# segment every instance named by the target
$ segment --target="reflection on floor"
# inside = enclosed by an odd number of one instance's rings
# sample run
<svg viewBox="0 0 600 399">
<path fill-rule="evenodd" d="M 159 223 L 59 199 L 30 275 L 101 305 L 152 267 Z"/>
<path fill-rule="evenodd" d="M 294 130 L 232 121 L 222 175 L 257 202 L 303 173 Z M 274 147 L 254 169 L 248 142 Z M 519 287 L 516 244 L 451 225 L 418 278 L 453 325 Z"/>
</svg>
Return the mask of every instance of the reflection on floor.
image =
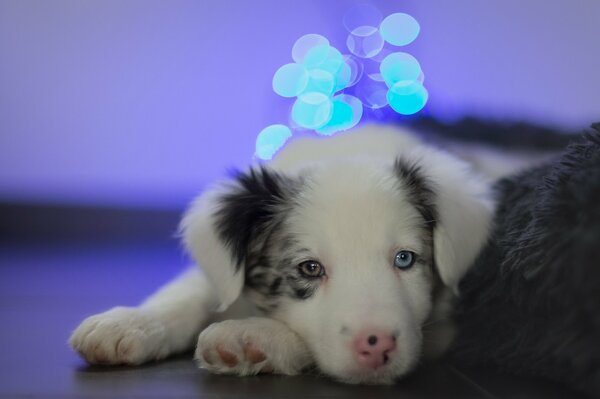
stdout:
<svg viewBox="0 0 600 399">
<path fill-rule="evenodd" d="M 575 398 L 579 396 L 562 387 L 545 381 L 523 379 L 500 375 L 488 371 L 458 369 L 446 363 L 424 367 L 392 387 L 348 386 L 315 376 L 288 377 L 266 376 L 243 378 L 210 375 L 196 368 L 190 354 L 163 362 L 135 368 L 113 367 L 89 367 L 68 348 L 66 341 L 71 331 L 83 317 L 119 305 L 134 305 L 165 281 L 183 269 L 188 262 L 179 250 L 175 242 L 161 243 L 148 242 L 144 244 L 118 245 L 70 245 L 8 244 L 0 245 L 0 337 L 2 360 L 0 364 L 0 398 L 30 397 L 37 398 L 96 398 L 100 397 L 181 398 L 242 398 L 377 397 L 410 398 L 441 397 L 472 397 Z"/>
</svg>

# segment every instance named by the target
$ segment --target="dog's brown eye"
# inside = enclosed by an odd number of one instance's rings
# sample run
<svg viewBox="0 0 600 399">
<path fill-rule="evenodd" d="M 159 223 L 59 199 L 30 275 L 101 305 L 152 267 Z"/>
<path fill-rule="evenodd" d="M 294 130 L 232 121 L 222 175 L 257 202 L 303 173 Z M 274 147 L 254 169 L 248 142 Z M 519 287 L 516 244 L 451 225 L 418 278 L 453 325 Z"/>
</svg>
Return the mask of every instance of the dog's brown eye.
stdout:
<svg viewBox="0 0 600 399">
<path fill-rule="evenodd" d="M 314 278 L 321 277 L 324 273 L 324 269 L 321 264 L 317 262 L 312 260 L 301 262 L 298 267 L 301 274 L 306 277 Z"/>
</svg>

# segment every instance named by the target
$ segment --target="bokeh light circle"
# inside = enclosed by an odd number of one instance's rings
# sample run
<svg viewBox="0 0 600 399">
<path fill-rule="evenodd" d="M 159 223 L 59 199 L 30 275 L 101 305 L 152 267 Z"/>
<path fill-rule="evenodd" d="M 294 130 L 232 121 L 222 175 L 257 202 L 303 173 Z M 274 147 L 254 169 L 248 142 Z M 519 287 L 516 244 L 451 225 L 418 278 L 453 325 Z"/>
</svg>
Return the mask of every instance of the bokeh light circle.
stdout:
<svg viewBox="0 0 600 399">
<path fill-rule="evenodd" d="M 303 63 L 306 55 L 312 48 L 320 46 L 329 46 L 329 40 L 323 36 L 318 34 L 306 34 L 298 39 L 293 46 L 292 51 L 292 56 L 293 60 L 297 63 Z"/>
<path fill-rule="evenodd" d="M 322 45 L 324 46 L 319 46 L 311 48 L 304 58 L 304 67 L 309 70 L 317 68 L 325 70 L 335 76 L 344 62 L 342 55 L 335 47 Z"/>
<path fill-rule="evenodd" d="M 330 46 L 324 60 L 317 64 L 314 64 L 313 68 L 318 68 L 327 71 L 335 76 L 338 74 L 344 63 L 344 59 L 341 53 L 334 47 Z"/>
<path fill-rule="evenodd" d="M 323 36 L 315 33 L 302 36 L 293 44 L 292 57 L 295 63 L 283 65 L 273 76 L 273 90 L 283 97 L 297 97 L 289 114 L 289 125 L 271 125 L 260 132 L 256 144 L 256 156 L 265 159 L 270 159 L 282 147 L 292 134 L 290 129 L 310 129 L 327 136 L 352 128 L 359 123 L 366 109 L 376 110 L 389 105 L 395 112 L 409 116 L 421 110 L 428 100 L 428 92 L 423 85 L 425 77 L 416 58 L 407 53 L 395 51 L 395 46 L 404 46 L 415 40 L 421 30 L 418 22 L 410 15 L 403 13 L 394 13 L 384 19 L 378 9 L 371 5 L 362 3 L 353 7 L 344 15 L 343 22 L 349 33 L 345 41 L 350 53 L 343 55 Z"/>
<path fill-rule="evenodd" d="M 335 87 L 334 92 L 342 90 L 348 87 L 352 78 L 352 70 L 350 66 L 347 62 L 343 62 L 340 69 L 335 77 Z"/>
<path fill-rule="evenodd" d="M 403 80 L 416 80 L 421 73 L 421 68 L 419 62 L 410 54 L 402 52 L 395 52 L 387 56 L 380 64 L 380 72 L 386 83 L 391 88 L 396 83 Z"/>
<path fill-rule="evenodd" d="M 381 12 L 375 7 L 369 4 L 364 3 L 353 6 L 345 13 L 343 19 L 343 23 L 348 32 L 353 32 L 357 27 L 365 26 L 378 27 L 383 19 Z"/>
<path fill-rule="evenodd" d="M 349 105 L 352 109 L 353 118 L 350 124 L 347 128 L 348 129 L 352 128 L 357 125 L 360 121 L 362 117 L 363 113 L 363 105 L 361 101 L 356 97 L 351 95 L 345 94 L 340 94 L 333 98 L 338 101 L 342 101 Z"/>
<path fill-rule="evenodd" d="M 349 82 L 346 87 L 351 87 L 355 85 L 362 77 L 364 68 L 363 63 L 359 61 L 352 55 L 347 54 L 343 56 L 345 63 L 349 66 L 351 73 Z"/>
<path fill-rule="evenodd" d="M 261 131 L 257 137 L 255 155 L 259 158 L 265 160 L 270 160 L 277 151 L 282 148 L 285 143 L 292 135 L 290 128 L 281 124 L 275 124 L 267 127 Z"/>
<path fill-rule="evenodd" d="M 316 129 L 326 124 L 331 119 L 333 106 L 330 98 L 325 94 L 317 92 L 311 92 L 300 95 L 292 107 L 292 118 L 296 124 L 304 128 L 311 129 Z"/>
<path fill-rule="evenodd" d="M 334 97 L 332 100 L 332 115 L 329 121 L 324 125 L 316 130 L 317 133 L 329 136 L 340 131 L 346 130 L 351 127 L 352 122 L 354 118 L 352 106 L 338 97 Z"/>
<path fill-rule="evenodd" d="M 329 58 L 332 51 L 332 47 L 328 45 L 320 45 L 309 49 L 304 58 L 303 65 L 308 69 L 317 68 Z"/>
<path fill-rule="evenodd" d="M 285 97 L 292 97 L 296 96 L 304 91 L 309 81 L 309 74 L 305 67 L 302 65 L 294 63 L 290 63 L 282 66 L 274 73 L 272 84 L 273 90 L 279 95 Z"/>
<path fill-rule="evenodd" d="M 396 95 L 403 96 L 407 96 L 412 94 L 420 90 L 423 86 L 419 81 L 415 80 L 405 80 L 395 83 L 390 90 Z"/>
<path fill-rule="evenodd" d="M 380 26 L 380 31 L 381 35 L 385 41 L 395 46 L 404 46 L 409 44 L 416 39 L 419 33 L 420 29 L 419 23 L 413 17 L 408 14 L 402 13 L 395 13 L 386 17 L 382 22 Z"/>
<path fill-rule="evenodd" d="M 347 37 L 346 44 L 351 53 L 362 58 L 370 58 L 375 56 L 384 48 L 384 41 L 376 27 L 364 25 L 354 29 Z"/>
<path fill-rule="evenodd" d="M 336 82 L 335 78 L 332 74 L 325 70 L 319 69 L 311 69 L 308 73 L 309 77 L 308 82 L 303 92 L 307 93 L 314 92 L 319 92 L 324 94 L 329 95 L 333 94 Z"/>
<path fill-rule="evenodd" d="M 393 110 L 402 115 L 411 115 L 421 110 L 425 105 L 428 99 L 428 92 L 422 84 L 416 80 L 412 81 L 402 81 L 398 82 L 391 87 L 387 93 L 387 97 L 389 104 Z"/>
</svg>

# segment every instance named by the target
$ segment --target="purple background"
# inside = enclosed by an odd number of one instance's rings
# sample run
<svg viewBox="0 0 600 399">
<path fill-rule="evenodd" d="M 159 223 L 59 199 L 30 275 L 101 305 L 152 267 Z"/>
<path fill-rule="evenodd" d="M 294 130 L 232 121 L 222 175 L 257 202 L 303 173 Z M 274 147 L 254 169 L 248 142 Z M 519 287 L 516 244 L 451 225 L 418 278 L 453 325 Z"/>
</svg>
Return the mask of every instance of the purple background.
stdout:
<svg viewBox="0 0 600 399">
<path fill-rule="evenodd" d="M 286 123 L 292 101 L 280 99 L 271 91 L 271 76 L 280 65 L 291 61 L 290 51 L 295 39 L 308 32 L 326 35 L 338 49 L 344 47 L 345 37 L 341 16 L 356 1 L 226 0 L 175 1 L 153 0 L 52 1 L 0 0 L 0 201 L 50 202 L 149 207 L 181 207 L 208 183 L 222 176 L 227 167 L 243 167 L 251 158 L 257 133 L 269 123 Z M 600 118 L 600 39 L 599 34 L 600 2 L 592 0 L 520 0 L 486 1 L 476 0 L 404 1 L 370 1 L 385 14 L 400 11 L 411 13 L 423 28 L 417 41 L 405 48 L 421 61 L 430 95 L 428 113 L 450 120 L 466 114 L 514 120 L 523 119 L 549 125 L 580 129 Z"/>
</svg>

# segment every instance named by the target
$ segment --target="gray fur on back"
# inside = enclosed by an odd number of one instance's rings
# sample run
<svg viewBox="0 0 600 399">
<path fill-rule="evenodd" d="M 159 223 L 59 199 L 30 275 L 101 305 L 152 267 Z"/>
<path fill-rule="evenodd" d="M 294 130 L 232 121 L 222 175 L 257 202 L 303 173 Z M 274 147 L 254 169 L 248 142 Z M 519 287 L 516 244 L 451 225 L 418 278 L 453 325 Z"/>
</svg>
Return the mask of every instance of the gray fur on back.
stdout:
<svg viewBox="0 0 600 399">
<path fill-rule="evenodd" d="M 501 180 L 495 185 L 498 201 L 494 231 L 488 245 L 480 255 L 475 265 L 460 284 L 460 297 L 456 310 L 459 333 L 452 352 L 453 358 L 462 364 L 494 366 L 509 373 L 540 376 L 563 382 L 593 395 L 600 395 L 600 124 L 596 124 L 593 131 L 573 142 L 557 160 Z"/>
</svg>

